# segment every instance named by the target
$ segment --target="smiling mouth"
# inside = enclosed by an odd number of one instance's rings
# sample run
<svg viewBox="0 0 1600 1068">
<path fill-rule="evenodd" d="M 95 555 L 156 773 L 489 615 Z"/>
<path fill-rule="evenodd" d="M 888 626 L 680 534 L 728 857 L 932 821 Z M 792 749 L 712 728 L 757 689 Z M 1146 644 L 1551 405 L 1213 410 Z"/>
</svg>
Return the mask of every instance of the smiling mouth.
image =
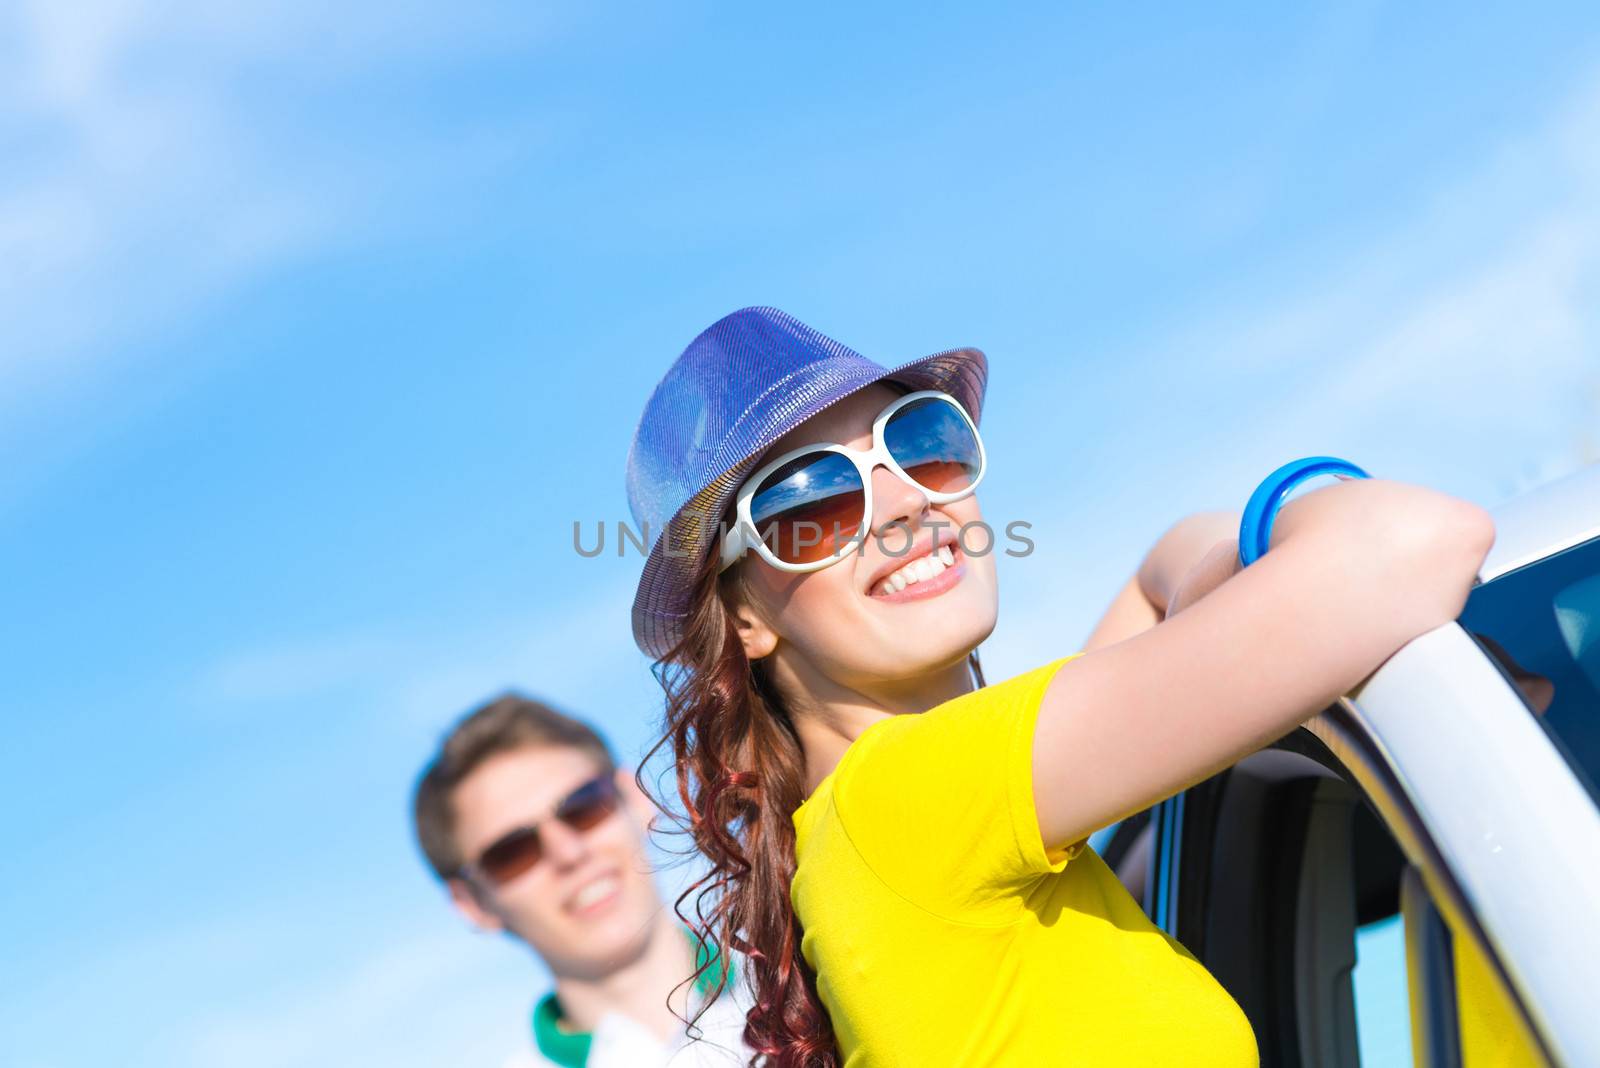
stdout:
<svg viewBox="0 0 1600 1068">
<path fill-rule="evenodd" d="M 622 884 L 618 876 L 608 873 L 594 878 L 577 890 L 568 900 L 566 907 L 570 912 L 583 916 L 602 908 L 620 893 Z"/>
<path fill-rule="evenodd" d="M 946 544 L 907 562 L 874 584 L 871 593 L 872 598 L 898 603 L 935 596 L 954 586 L 965 575 L 964 556 L 955 545 Z"/>
</svg>

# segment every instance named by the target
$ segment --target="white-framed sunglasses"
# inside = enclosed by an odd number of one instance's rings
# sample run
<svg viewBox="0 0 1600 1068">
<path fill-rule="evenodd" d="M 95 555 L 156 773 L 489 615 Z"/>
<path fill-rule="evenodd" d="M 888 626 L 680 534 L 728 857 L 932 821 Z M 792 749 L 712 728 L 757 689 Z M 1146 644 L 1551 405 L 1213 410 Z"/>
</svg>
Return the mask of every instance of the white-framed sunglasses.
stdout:
<svg viewBox="0 0 1600 1068">
<path fill-rule="evenodd" d="M 976 425 L 962 406 L 950 395 L 935 389 L 904 394 L 885 407 L 872 422 L 872 447 L 861 451 L 833 443 L 813 443 L 780 455 L 759 468 L 742 485 L 736 498 L 734 523 L 722 540 L 720 570 L 727 570 L 750 548 L 774 568 L 791 573 L 811 572 L 830 566 L 863 541 L 872 517 L 872 471 L 880 465 L 925 495 L 930 504 L 946 504 L 972 495 L 986 471 L 986 456 Z"/>
</svg>

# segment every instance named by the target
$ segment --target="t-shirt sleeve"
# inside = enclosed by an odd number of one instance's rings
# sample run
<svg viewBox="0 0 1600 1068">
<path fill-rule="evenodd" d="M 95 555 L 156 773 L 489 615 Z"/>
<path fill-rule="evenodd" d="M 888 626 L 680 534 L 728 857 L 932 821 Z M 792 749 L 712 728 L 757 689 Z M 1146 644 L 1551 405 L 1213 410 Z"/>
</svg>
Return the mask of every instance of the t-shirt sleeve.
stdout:
<svg viewBox="0 0 1600 1068">
<path fill-rule="evenodd" d="M 1044 690 L 1065 659 L 952 700 L 921 715 L 903 716 L 874 725 L 853 744 L 834 772 L 834 805 L 842 827 L 865 862 L 889 888 L 923 909 L 959 922 L 1008 923 L 1021 903 L 1016 891 L 1061 868 L 1082 848 L 1082 842 L 1063 850 L 1047 850 L 1041 838 L 1033 795 L 1032 750 L 1034 727 Z"/>
</svg>

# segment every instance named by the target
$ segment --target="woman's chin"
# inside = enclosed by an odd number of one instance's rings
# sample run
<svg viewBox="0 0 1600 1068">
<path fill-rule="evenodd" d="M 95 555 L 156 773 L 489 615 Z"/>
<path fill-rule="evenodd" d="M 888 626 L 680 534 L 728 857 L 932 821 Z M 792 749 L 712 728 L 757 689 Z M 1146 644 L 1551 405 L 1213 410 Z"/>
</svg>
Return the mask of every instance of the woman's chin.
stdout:
<svg viewBox="0 0 1600 1068">
<path fill-rule="evenodd" d="M 992 634 L 995 623 L 992 607 L 987 611 L 980 605 L 969 612 L 951 613 L 921 620 L 904 627 L 895 627 L 881 632 L 883 647 L 888 653 L 887 660 L 895 668 L 889 674 L 903 678 L 937 672 L 962 662 Z"/>
</svg>

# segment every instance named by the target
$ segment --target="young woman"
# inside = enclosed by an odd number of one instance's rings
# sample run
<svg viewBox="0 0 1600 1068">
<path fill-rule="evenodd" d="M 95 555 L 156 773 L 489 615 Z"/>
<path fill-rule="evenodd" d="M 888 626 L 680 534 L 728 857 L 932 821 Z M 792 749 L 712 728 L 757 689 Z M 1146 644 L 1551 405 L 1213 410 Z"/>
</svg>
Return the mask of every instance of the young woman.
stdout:
<svg viewBox="0 0 1600 1068">
<path fill-rule="evenodd" d="M 1197 782 L 1288 731 L 1357 683 L 1409 639 L 1456 616 L 1494 533 L 1481 509 L 1428 490 L 1380 481 L 1348 482 L 1306 494 L 1281 511 L 1267 556 L 1237 575 L 1227 521 L 1200 516 L 1173 527 L 1118 596 L 1080 656 L 1063 658 L 1006 682 L 982 686 L 974 651 L 997 622 L 994 551 L 974 492 L 988 464 L 976 429 L 987 372 L 982 353 L 962 349 L 886 370 L 774 309 L 744 309 L 712 325 L 673 365 L 648 402 L 628 463 L 634 516 L 657 534 L 634 605 L 635 638 L 660 664 L 667 695 L 666 735 L 691 833 L 710 863 L 693 918 L 706 941 L 744 954 L 755 997 L 745 1037 L 773 1066 L 1172 1065 L 1255 1066 L 1255 1038 L 1240 1009 L 1192 956 L 1152 924 L 1084 840 L 1091 832 Z M 1058 462 L 1062 485 L 1039 486 L 1041 503 L 1060 493 L 1092 447 L 1056 424 L 1031 437 Z"/>
</svg>

